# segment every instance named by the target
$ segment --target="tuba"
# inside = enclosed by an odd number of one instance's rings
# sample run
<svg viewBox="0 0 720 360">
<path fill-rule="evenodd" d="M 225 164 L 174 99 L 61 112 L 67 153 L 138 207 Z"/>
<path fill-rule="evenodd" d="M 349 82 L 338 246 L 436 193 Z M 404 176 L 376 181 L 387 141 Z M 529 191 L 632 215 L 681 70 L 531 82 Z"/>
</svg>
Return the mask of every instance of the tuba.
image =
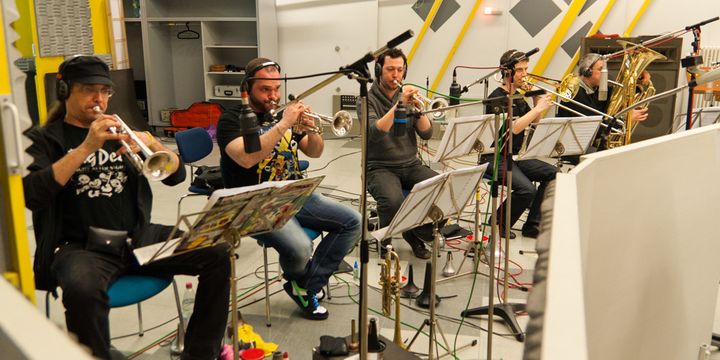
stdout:
<svg viewBox="0 0 720 360">
<path fill-rule="evenodd" d="M 625 51 L 620 68 L 615 82 L 622 84 L 613 88 L 606 112 L 610 115 L 614 115 L 621 110 L 630 106 L 638 101 L 654 94 L 655 90 L 651 83 L 640 94 L 636 95 L 636 91 L 638 84 L 638 79 L 649 64 L 656 60 L 665 60 L 666 57 L 646 47 L 622 40 L 618 40 Z M 631 138 L 635 125 L 629 115 L 623 125 L 622 131 L 618 133 L 612 133 L 608 136 L 607 147 L 612 148 L 628 144 L 631 142 Z M 630 46 L 631 50 L 627 51 Z"/>
<path fill-rule="evenodd" d="M 384 316 L 389 316 L 391 312 L 391 306 L 394 297 L 395 307 L 395 322 L 393 342 L 404 350 L 405 346 L 401 338 L 400 327 L 400 303 L 399 294 L 401 277 L 400 272 L 400 262 L 398 254 L 392 250 L 392 246 L 387 244 L 387 250 L 384 263 L 381 266 L 381 274 L 379 282 L 382 288 L 382 310 Z"/>
</svg>

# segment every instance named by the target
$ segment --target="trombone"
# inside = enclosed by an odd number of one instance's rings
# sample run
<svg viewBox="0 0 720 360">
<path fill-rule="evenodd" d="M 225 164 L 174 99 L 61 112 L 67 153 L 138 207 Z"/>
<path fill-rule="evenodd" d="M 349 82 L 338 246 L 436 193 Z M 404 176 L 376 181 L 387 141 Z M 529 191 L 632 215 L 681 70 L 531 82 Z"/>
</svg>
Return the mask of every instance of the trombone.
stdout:
<svg viewBox="0 0 720 360">
<path fill-rule="evenodd" d="M 303 115 L 310 117 L 314 120 L 315 124 L 311 131 L 322 136 L 323 130 L 322 125 L 323 123 L 332 125 L 332 133 L 339 137 L 346 136 L 351 130 L 353 123 L 352 115 L 347 111 L 341 110 L 330 116 L 308 111 L 303 112 Z M 270 114 L 274 119 L 283 110 L 287 107 L 287 103 L 275 109 L 270 110 Z M 299 118 L 292 130 L 299 133 L 299 128 L 301 121 Z M 278 105 L 276 102 L 271 100 L 271 103 L 276 106 Z"/>
<path fill-rule="evenodd" d="M 416 107 L 416 111 L 421 112 L 421 114 L 432 113 L 431 120 L 437 121 L 441 121 L 445 118 L 444 111 L 442 111 L 437 109 L 442 109 L 448 106 L 448 102 L 447 99 L 440 97 L 431 99 L 419 93 L 419 92 L 414 94 L 414 98 L 423 104 L 422 108 Z M 397 86 L 402 87 L 406 85 L 396 80 L 392 80 Z M 427 112 L 422 112 L 425 110 L 430 110 Z"/>
<path fill-rule="evenodd" d="M 126 149 L 127 156 L 135 168 L 149 180 L 160 181 L 171 175 L 171 170 L 178 165 L 175 157 L 169 151 L 161 151 L 153 152 L 135 133 L 118 115 L 114 114 L 113 116 L 120 125 L 120 130 L 110 126 L 109 131 L 114 134 L 125 133 L 129 136 L 131 140 L 137 144 L 145 158 L 144 161 L 131 147 L 126 141 L 120 140 L 121 145 Z M 100 107 L 96 105 L 92 109 L 97 114 L 102 114 Z"/>
</svg>

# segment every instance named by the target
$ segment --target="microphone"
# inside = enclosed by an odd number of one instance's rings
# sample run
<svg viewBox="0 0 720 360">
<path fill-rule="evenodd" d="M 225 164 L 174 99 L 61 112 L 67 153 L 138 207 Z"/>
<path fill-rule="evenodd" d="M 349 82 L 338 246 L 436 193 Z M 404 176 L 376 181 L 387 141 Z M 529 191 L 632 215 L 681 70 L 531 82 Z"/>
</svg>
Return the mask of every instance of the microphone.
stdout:
<svg viewBox="0 0 720 360">
<path fill-rule="evenodd" d="M 449 94 L 450 96 L 449 101 L 449 105 L 457 105 L 461 102 L 460 101 L 459 99 L 462 93 L 462 91 L 461 86 L 457 83 L 456 78 L 456 70 L 453 70 L 452 81 L 452 82 L 449 89 Z"/>
<path fill-rule="evenodd" d="M 240 128 L 240 133 L 243 138 L 244 146 L 244 151 L 247 153 L 252 153 L 260 151 L 261 148 L 259 136 L 259 127 L 257 117 L 250 107 L 247 92 L 243 91 L 241 95 L 241 104 L 240 113 L 238 117 Z"/>
<path fill-rule="evenodd" d="M 607 100 L 608 90 L 608 78 L 607 61 L 603 61 L 603 65 L 601 71 L 598 97 L 600 101 L 605 101 Z"/>
<path fill-rule="evenodd" d="M 536 90 L 526 91 L 523 96 L 526 97 L 532 97 L 546 94 L 546 91 L 543 89 L 538 89 L 540 90 Z"/>
<path fill-rule="evenodd" d="M 525 53 L 524 59 L 526 60 L 531 56 L 539 52 L 539 48 L 537 47 Z"/>
<path fill-rule="evenodd" d="M 397 106 L 394 115 L 392 129 L 393 136 L 401 136 L 407 132 L 407 109 L 405 105 L 400 101 Z"/>
</svg>

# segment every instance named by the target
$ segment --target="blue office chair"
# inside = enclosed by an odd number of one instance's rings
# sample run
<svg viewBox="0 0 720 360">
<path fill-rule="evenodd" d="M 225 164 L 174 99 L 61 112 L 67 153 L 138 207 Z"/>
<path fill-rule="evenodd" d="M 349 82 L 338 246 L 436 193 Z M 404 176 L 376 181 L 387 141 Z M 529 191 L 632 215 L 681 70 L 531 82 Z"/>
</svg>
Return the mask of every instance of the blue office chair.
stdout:
<svg viewBox="0 0 720 360">
<path fill-rule="evenodd" d="M 144 333 L 142 318 L 142 313 L 141 302 L 146 300 L 158 294 L 167 288 L 171 283 L 173 286 L 174 294 L 179 318 L 182 326 L 185 327 L 178 290 L 172 276 L 162 277 L 143 275 L 123 275 L 118 278 L 110 287 L 107 292 L 110 307 L 115 308 L 127 306 L 136 304 L 138 312 L 138 335 L 143 337 Z M 46 315 L 49 319 L 49 304 L 50 292 L 47 293 L 46 300 Z"/>
<path fill-rule="evenodd" d="M 181 204 L 185 197 L 202 195 L 209 196 L 214 189 L 193 185 L 195 162 L 199 161 L 206 157 L 212 152 L 213 146 L 213 141 L 206 129 L 202 128 L 194 128 L 175 133 L 175 138 L 180 156 L 184 163 L 190 166 L 191 178 L 191 184 L 188 190 L 189 193 L 181 196 L 178 202 L 178 218 L 180 217 L 181 211 Z"/>
</svg>

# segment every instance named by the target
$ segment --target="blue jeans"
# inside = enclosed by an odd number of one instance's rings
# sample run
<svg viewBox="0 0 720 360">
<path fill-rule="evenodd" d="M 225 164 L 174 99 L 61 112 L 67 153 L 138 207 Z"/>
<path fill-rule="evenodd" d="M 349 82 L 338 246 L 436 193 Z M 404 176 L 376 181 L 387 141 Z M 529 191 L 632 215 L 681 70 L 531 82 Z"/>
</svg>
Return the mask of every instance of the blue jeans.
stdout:
<svg viewBox="0 0 720 360">
<path fill-rule="evenodd" d="M 360 238 L 362 220 L 358 212 L 344 205 L 329 199 L 316 192 L 312 194 L 303 207 L 284 227 L 277 231 L 254 236 L 259 242 L 275 249 L 279 254 L 279 261 L 287 279 L 296 281 L 302 287 L 315 292 L 323 288 L 328 282 L 329 277 L 334 273 L 345 256 Z M 303 230 L 303 227 L 329 233 L 323 237 L 313 255 L 313 239 L 309 239 Z"/>
</svg>

